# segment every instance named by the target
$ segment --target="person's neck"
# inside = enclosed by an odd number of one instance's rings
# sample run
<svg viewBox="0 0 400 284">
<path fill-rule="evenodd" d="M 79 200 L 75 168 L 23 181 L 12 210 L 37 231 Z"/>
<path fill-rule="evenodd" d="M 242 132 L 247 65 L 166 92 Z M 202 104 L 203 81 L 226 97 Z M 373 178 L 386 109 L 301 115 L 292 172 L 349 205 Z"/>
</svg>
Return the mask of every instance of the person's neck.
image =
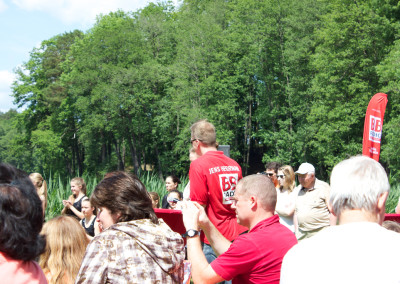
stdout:
<svg viewBox="0 0 400 284">
<path fill-rule="evenodd" d="M 201 155 L 205 155 L 207 152 L 216 151 L 217 151 L 217 148 L 215 147 L 207 147 L 201 146 L 200 151 L 201 149 Z"/>
<path fill-rule="evenodd" d="M 266 211 L 264 210 L 261 212 L 256 213 L 256 214 L 250 222 L 249 227 L 249 231 L 253 229 L 258 223 L 275 215 L 274 214 L 273 212 Z"/>
<path fill-rule="evenodd" d="M 338 218 L 339 221 L 339 225 L 358 222 L 372 222 L 379 223 L 380 221 L 379 214 L 375 214 L 364 210 L 356 209 L 352 209 L 354 210 L 346 210 L 342 212 Z"/>
<path fill-rule="evenodd" d="M 79 192 L 79 193 L 75 199 L 78 200 L 84 196 L 84 193 L 83 192 Z"/>
<path fill-rule="evenodd" d="M 95 215 L 92 215 L 88 217 L 85 216 L 85 222 L 87 223 L 91 221 L 93 216 Z"/>
</svg>

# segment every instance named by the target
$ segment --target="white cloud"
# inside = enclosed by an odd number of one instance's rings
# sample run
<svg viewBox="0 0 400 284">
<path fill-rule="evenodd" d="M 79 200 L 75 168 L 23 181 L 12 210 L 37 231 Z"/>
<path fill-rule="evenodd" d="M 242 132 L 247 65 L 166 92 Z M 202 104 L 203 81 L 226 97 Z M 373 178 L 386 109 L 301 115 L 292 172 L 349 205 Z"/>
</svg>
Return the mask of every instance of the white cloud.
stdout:
<svg viewBox="0 0 400 284">
<path fill-rule="evenodd" d="M 5 11 L 8 7 L 4 1 L 5 0 L 0 0 L 0 12 L 1 12 Z"/>
<path fill-rule="evenodd" d="M 5 112 L 9 110 L 11 108 L 15 108 L 17 107 L 13 105 L 13 97 L 11 97 L 12 92 L 11 90 L 11 86 L 14 81 L 16 78 L 15 74 L 7 70 L 0 70 L 0 111 Z"/>
<path fill-rule="evenodd" d="M 86 27 L 94 23 L 96 16 L 100 14 L 107 14 L 112 11 L 116 11 L 119 9 L 126 11 L 136 11 L 137 9 L 145 7 L 150 2 L 156 2 L 149 0 L 13 0 L 13 3 L 22 9 L 29 11 L 39 11 L 51 14 L 54 17 L 59 19 L 66 24 L 79 24 Z M 175 5 L 178 0 L 174 0 Z"/>
</svg>

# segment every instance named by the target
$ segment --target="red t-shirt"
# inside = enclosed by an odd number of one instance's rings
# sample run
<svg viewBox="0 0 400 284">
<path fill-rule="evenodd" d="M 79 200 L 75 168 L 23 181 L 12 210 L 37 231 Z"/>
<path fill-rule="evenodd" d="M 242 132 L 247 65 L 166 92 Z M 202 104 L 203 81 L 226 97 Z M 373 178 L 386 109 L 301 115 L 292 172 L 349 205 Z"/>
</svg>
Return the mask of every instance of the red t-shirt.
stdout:
<svg viewBox="0 0 400 284">
<path fill-rule="evenodd" d="M 191 163 L 189 174 L 190 184 L 190 199 L 206 206 L 206 212 L 210 220 L 224 237 L 231 241 L 235 239 L 240 234 L 248 229 L 242 226 L 237 223 L 236 214 L 231 208 L 231 201 L 228 199 L 234 195 L 237 182 L 242 178 L 242 173 L 240 165 L 232 159 L 224 155 L 222 151 L 210 151 L 205 154 Z M 205 237 L 204 242 L 210 244 Z"/>
<path fill-rule="evenodd" d="M 295 235 L 287 228 L 283 225 L 279 223 L 279 216 L 275 215 L 258 223 L 249 233 L 241 235 L 235 240 L 227 251 L 221 255 L 210 264 L 216 273 L 226 280 L 233 279 L 232 284 L 236 283 L 240 284 L 247 283 L 274 283 L 279 284 L 281 267 L 283 258 L 290 248 L 294 246 L 297 242 Z"/>
<path fill-rule="evenodd" d="M 0 275 L 1 283 L 15 283 L 38 284 L 46 284 L 47 282 L 46 278 L 41 268 L 36 262 L 32 261 L 25 261 L 12 259 L 12 258 L 1 252 L 0 253 Z"/>
</svg>

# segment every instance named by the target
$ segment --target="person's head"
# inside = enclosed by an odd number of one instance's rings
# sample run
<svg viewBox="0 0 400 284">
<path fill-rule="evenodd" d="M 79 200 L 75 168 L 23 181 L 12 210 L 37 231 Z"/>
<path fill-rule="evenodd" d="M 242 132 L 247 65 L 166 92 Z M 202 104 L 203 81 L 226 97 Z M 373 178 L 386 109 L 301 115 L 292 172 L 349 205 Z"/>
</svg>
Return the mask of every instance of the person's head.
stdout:
<svg viewBox="0 0 400 284">
<path fill-rule="evenodd" d="M 309 189 L 313 187 L 315 182 L 315 169 L 313 165 L 309 163 L 302 163 L 298 169 L 295 173 L 297 174 L 299 183 L 300 183 L 303 188 Z"/>
<path fill-rule="evenodd" d="M 170 191 L 167 197 L 167 201 L 171 209 L 175 209 L 178 201 L 182 201 L 183 197 L 183 193 L 177 190 L 173 190 L 171 191 Z"/>
<path fill-rule="evenodd" d="M 169 192 L 172 190 L 177 189 L 178 186 L 181 182 L 179 178 L 174 175 L 171 175 L 167 177 L 165 181 L 166 190 Z"/>
<path fill-rule="evenodd" d="M 250 227 L 252 220 L 257 212 L 266 212 L 272 215 L 274 214 L 277 199 L 277 195 L 275 187 L 271 180 L 266 175 L 250 175 L 240 180 L 237 185 L 231 207 L 235 210 L 238 222 L 243 226 Z"/>
<path fill-rule="evenodd" d="M 14 259 L 26 261 L 34 260 L 43 250 L 45 245 L 45 239 L 39 234 L 43 225 L 43 214 L 41 202 L 35 188 L 27 174 L 7 164 L 0 164 L 0 251 L 6 254 L 10 257 Z"/>
<path fill-rule="evenodd" d="M 71 190 L 74 196 L 77 197 L 81 191 L 85 196 L 86 194 L 86 190 L 87 192 L 86 185 L 83 179 L 79 177 L 74 177 L 76 178 L 71 179 L 70 186 L 71 184 Z"/>
<path fill-rule="evenodd" d="M 196 152 L 199 154 L 198 150 L 200 145 L 201 144 L 206 147 L 216 147 L 216 133 L 214 125 L 209 122 L 206 120 L 200 120 L 196 122 L 190 127 L 191 131 L 191 139 L 192 147 L 195 148 Z"/>
<path fill-rule="evenodd" d="M 86 197 L 82 199 L 82 206 L 81 204 L 82 209 L 83 210 L 81 210 L 83 214 L 86 218 L 90 218 L 92 215 L 96 215 L 96 208 L 93 206 L 92 206 L 90 201 L 89 198 Z"/>
<path fill-rule="evenodd" d="M 358 210 L 373 218 L 371 221 L 375 221 L 381 224 L 383 222 L 385 210 L 385 204 L 389 191 L 390 187 L 387 175 L 383 167 L 377 161 L 365 156 L 356 156 L 339 163 L 332 169 L 331 180 L 330 204 L 332 212 L 340 219 L 340 215 L 347 210 Z"/>
<path fill-rule="evenodd" d="M 83 228 L 75 218 L 63 215 L 54 218 L 45 223 L 41 234 L 46 237 L 46 244 L 45 251 L 40 256 L 39 263 L 45 273 L 50 271 L 51 275 L 52 283 L 60 283 L 67 278 L 71 284 L 73 283 L 78 272 L 87 246 L 89 241 Z"/>
<path fill-rule="evenodd" d="M 119 171 L 107 178 L 104 178 L 95 188 L 91 196 L 91 204 L 99 209 L 97 217 L 103 228 L 106 229 L 115 223 L 141 219 L 150 219 L 153 223 L 158 224 L 158 219 L 153 210 L 151 198 L 142 182 L 137 177 L 121 171 Z"/>
<path fill-rule="evenodd" d="M 278 178 L 279 184 L 281 189 L 286 189 L 290 192 L 292 192 L 295 187 L 295 174 L 293 168 L 289 165 L 284 165 L 278 169 L 277 180 Z"/>
<path fill-rule="evenodd" d="M 47 186 L 46 182 L 40 173 L 31 173 L 29 176 L 33 184 L 39 193 L 43 187 L 44 190 L 45 188 L 44 192 L 47 193 Z"/>
<path fill-rule="evenodd" d="M 393 231 L 399 233 L 400 233 L 400 224 L 394 221 L 387 220 L 382 223 L 382 227 L 387 228 L 385 229 Z"/>
<path fill-rule="evenodd" d="M 149 192 L 150 198 L 151 196 L 152 204 L 153 208 L 157 208 L 159 207 L 160 197 L 158 193 L 156 192 Z"/>
<path fill-rule="evenodd" d="M 277 173 L 280 166 L 280 164 L 276 162 L 268 162 L 265 166 L 266 168 L 265 173 L 273 182 L 275 185 L 277 182 Z"/>
</svg>

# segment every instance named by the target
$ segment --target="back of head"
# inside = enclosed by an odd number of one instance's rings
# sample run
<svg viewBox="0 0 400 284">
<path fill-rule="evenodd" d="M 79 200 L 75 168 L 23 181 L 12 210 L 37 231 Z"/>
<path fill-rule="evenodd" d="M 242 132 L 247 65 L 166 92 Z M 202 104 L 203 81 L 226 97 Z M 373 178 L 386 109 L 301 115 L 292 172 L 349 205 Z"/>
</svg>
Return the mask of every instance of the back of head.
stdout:
<svg viewBox="0 0 400 284">
<path fill-rule="evenodd" d="M 92 205 L 98 208 L 103 207 L 107 208 L 112 214 L 119 213 L 120 215 L 118 222 L 123 222 L 141 219 L 150 219 L 154 223 L 158 224 L 158 219 L 152 207 L 152 202 L 150 196 L 142 182 L 137 177 L 121 171 L 108 175 L 109 177 L 105 178 L 97 185 L 92 194 L 91 199 Z"/>
<path fill-rule="evenodd" d="M 400 233 L 400 224 L 394 221 L 387 220 L 382 223 L 382 227 L 387 228 L 385 229 L 393 231 L 399 233 Z"/>
<path fill-rule="evenodd" d="M 43 224 L 43 214 L 41 202 L 35 188 L 32 183 L 27 174 L 7 164 L 0 164 L 0 251 L 15 259 L 27 261 L 33 260 L 43 251 L 45 243 L 44 238 L 39 235 L 41 229 Z"/>
<path fill-rule="evenodd" d="M 73 283 L 78 272 L 87 246 L 89 242 L 84 229 L 75 218 L 63 215 L 54 218 L 45 223 L 42 233 L 46 238 L 46 247 L 44 252 L 40 257 L 39 263 L 45 273 L 50 271 L 53 283 L 62 283 L 65 281 L 65 277 Z"/>
<path fill-rule="evenodd" d="M 378 198 L 384 193 L 389 191 L 390 187 L 386 172 L 378 162 L 366 156 L 356 156 L 343 161 L 336 165 L 333 169 L 330 182 L 331 188 L 330 202 L 334 211 L 335 215 L 339 217 L 341 213 L 345 210 L 361 209 L 370 212 L 375 212 Z"/>
<path fill-rule="evenodd" d="M 193 139 L 197 139 L 208 146 L 213 147 L 217 146 L 216 145 L 216 133 L 214 125 L 209 122 L 206 120 L 202 120 L 195 122 L 191 127 L 191 138 Z"/>
<path fill-rule="evenodd" d="M 240 190 L 238 193 L 248 196 L 256 196 L 264 210 L 274 213 L 277 200 L 277 195 L 275 187 L 273 183 L 267 176 L 258 174 L 253 174 L 255 175 L 250 175 L 245 177 L 239 181 L 238 186 Z"/>
</svg>

